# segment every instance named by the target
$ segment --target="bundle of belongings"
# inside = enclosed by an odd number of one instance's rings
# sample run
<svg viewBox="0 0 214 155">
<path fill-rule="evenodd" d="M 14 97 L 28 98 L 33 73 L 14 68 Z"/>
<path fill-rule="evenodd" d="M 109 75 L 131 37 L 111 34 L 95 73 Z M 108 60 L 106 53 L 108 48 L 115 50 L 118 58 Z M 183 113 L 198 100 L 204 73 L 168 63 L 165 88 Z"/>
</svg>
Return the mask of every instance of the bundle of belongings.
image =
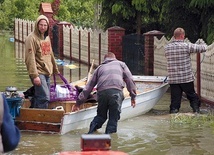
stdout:
<svg viewBox="0 0 214 155">
<path fill-rule="evenodd" d="M 35 91 L 34 86 L 31 86 L 31 87 L 24 92 L 23 92 L 25 99 L 29 99 L 31 103 L 31 106 L 28 108 L 35 108 L 34 99 L 34 95 Z M 95 90 L 94 92 L 93 92 L 90 94 L 85 102 L 85 103 L 89 102 L 92 103 L 96 103 L 97 101 L 97 95 Z M 77 89 L 78 94 L 82 92 L 83 90 L 83 88 L 76 85 L 75 84 L 76 91 Z"/>
</svg>

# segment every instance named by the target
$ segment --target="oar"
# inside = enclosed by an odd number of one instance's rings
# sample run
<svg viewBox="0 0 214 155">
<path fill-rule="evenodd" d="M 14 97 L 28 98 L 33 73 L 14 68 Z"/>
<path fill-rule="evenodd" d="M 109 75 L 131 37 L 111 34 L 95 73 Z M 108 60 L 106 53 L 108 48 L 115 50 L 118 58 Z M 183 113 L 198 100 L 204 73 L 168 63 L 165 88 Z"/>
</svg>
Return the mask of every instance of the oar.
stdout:
<svg viewBox="0 0 214 155">
<path fill-rule="evenodd" d="M 91 66 L 89 70 L 87 78 L 87 82 L 86 83 L 89 81 L 92 75 L 92 72 L 94 64 L 94 60 L 93 58 Z"/>
</svg>

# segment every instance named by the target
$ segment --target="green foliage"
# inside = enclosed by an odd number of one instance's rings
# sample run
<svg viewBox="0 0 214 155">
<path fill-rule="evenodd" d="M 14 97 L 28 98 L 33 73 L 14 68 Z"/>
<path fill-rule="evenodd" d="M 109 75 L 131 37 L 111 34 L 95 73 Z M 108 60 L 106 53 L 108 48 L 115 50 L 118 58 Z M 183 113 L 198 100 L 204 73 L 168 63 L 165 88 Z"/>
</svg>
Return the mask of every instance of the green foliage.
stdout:
<svg viewBox="0 0 214 155">
<path fill-rule="evenodd" d="M 206 42 L 206 43 L 210 44 L 214 41 L 213 36 L 214 32 L 213 25 L 213 11 L 214 7 L 213 3 L 214 1 L 204 0 L 173 0 L 166 2 L 162 3 L 164 8 L 162 16 L 163 21 L 164 25 L 162 27 L 162 31 L 165 32 L 167 37 L 171 37 L 175 28 L 178 27 L 182 27 L 184 28 L 186 32 L 186 36 L 191 42 L 195 42 L 198 38 L 203 38 Z"/>
<path fill-rule="evenodd" d="M 191 1 L 190 5 L 196 7 L 204 8 L 206 6 L 214 5 L 214 1 L 212 0 L 191 0 Z"/>
<path fill-rule="evenodd" d="M 214 15 L 212 15 L 208 22 L 207 29 L 208 27 L 207 34 L 207 43 L 209 44 L 213 43 L 214 39 Z"/>
<path fill-rule="evenodd" d="M 143 11 L 148 12 L 149 10 L 149 8 L 146 8 L 146 7 L 149 2 L 148 2 L 145 0 L 132 0 L 132 5 L 135 6 L 136 10 L 140 11 L 145 10 Z"/>
<path fill-rule="evenodd" d="M 131 17 L 135 16 L 135 12 L 136 12 L 130 2 L 122 1 L 116 1 L 112 6 L 112 14 L 122 14 L 123 18 L 127 19 Z"/>
<path fill-rule="evenodd" d="M 211 44 L 214 40 L 214 16 L 213 12 L 214 8 L 214 1 L 212 0 L 191 0 L 190 5 L 190 7 L 193 7 L 198 9 L 199 11 L 200 9 L 199 15 L 200 13 L 200 19 L 199 19 L 202 24 L 201 28 L 200 37 L 204 39 L 209 44 Z"/>
<path fill-rule="evenodd" d="M 192 41 L 194 42 L 195 41 L 199 38 L 200 38 L 200 33 L 199 31 L 201 27 L 200 18 L 199 12 L 201 11 L 196 8 L 192 7 L 189 7 L 189 4 L 191 0 L 173 0 L 168 3 L 168 6 L 170 6 L 167 10 L 166 14 L 168 15 L 168 19 L 166 20 L 165 21 L 169 28 L 167 32 L 166 30 L 166 33 L 172 35 L 175 28 L 178 27 L 182 27 L 185 29 L 186 33 L 186 37 L 187 37 Z"/>
<path fill-rule="evenodd" d="M 11 25 L 13 24 L 11 20 L 10 20 L 12 16 L 12 12 L 9 10 L 14 10 L 14 14 L 16 14 L 17 10 L 17 9 L 14 5 L 14 1 L 6 1 L 1 4 L 0 17 L 0 26 L 2 29 L 6 29 L 6 30 L 10 29 Z"/>
<path fill-rule="evenodd" d="M 66 21 L 69 22 L 71 17 L 69 10 L 68 12 L 68 7 L 65 5 L 60 5 L 60 8 L 58 12 L 58 20 L 62 21 Z"/>
<path fill-rule="evenodd" d="M 14 25 L 14 20 L 15 18 L 19 18 L 33 21 L 38 17 L 39 13 L 39 9 L 41 2 L 51 3 L 55 0 L 33 0 L 35 1 L 27 0 L 3 0 L 5 1 L 0 1 L 0 25 L 1 29 L 8 30 L 12 30 Z M 75 26 L 76 25 L 84 27 L 92 27 L 94 23 L 94 5 L 93 0 L 88 1 L 80 0 L 62 0 L 60 4 L 60 9 L 57 16 L 54 17 L 62 21 L 72 22 Z"/>
<path fill-rule="evenodd" d="M 151 1 L 141 0 L 131 0 L 133 1 L 127 0 L 109 0 L 111 1 L 105 0 L 104 0 L 97 1 L 102 2 L 103 7 L 101 16 L 100 21 L 104 26 L 105 29 L 109 28 L 108 27 L 116 25 L 122 27 L 126 29 L 128 33 L 133 33 L 138 28 L 142 30 L 142 32 L 145 32 L 155 27 L 154 25 L 158 25 L 156 29 L 159 28 L 159 25 L 162 25 L 163 17 L 163 12 L 164 8 L 163 7 L 165 3 L 164 2 L 166 1 L 162 0 L 155 0 Z M 140 17 L 142 22 L 139 22 L 139 15 Z M 110 18 L 113 16 L 115 18 Z"/>
<path fill-rule="evenodd" d="M 126 33 L 134 33 L 139 32 L 139 28 L 142 33 L 147 32 L 153 30 L 157 30 L 161 31 L 165 33 L 166 37 L 171 37 L 175 28 L 178 27 L 183 27 L 185 30 L 188 38 L 193 42 L 200 38 L 204 39 L 210 45 L 213 41 L 213 36 L 214 31 L 213 26 L 213 6 L 214 0 L 155 0 L 151 1 L 141 0 L 97 0 L 96 3 L 102 3 L 102 13 L 99 21 L 103 26 L 104 29 L 117 25 L 126 29 Z M 139 16 L 141 16 L 141 22 L 139 22 Z"/>
<path fill-rule="evenodd" d="M 119 26 L 125 28 L 127 34 L 132 33 L 144 33 L 153 30 L 158 30 L 164 32 L 166 37 L 171 37 L 174 29 L 177 27 L 182 27 L 185 29 L 187 37 L 193 42 L 200 38 L 204 39 L 210 45 L 214 40 L 214 17 L 213 13 L 214 7 L 214 0 L 154 0 L 150 1 L 144 0 L 87 0 L 89 1 L 81 0 L 61 0 L 58 14 L 53 17 L 58 20 L 70 22 L 77 26 L 95 28 L 99 27 L 105 30 L 110 27 L 115 26 Z M 14 18 L 19 18 L 34 21 L 39 14 L 39 9 L 41 2 L 48 2 L 52 3 L 54 0 L 0 0 L 0 27 L 4 30 L 13 30 L 14 22 Z M 102 11 L 98 21 L 97 3 L 102 5 Z"/>
<path fill-rule="evenodd" d="M 196 126 L 200 126 L 205 125 L 213 128 L 214 131 L 214 117 L 213 113 L 203 114 L 185 114 L 179 113 L 181 114 L 175 114 L 171 115 L 171 120 L 169 121 L 173 124 L 188 124 Z"/>
<path fill-rule="evenodd" d="M 62 20 L 69 22 L 77 26 L 88 27 L 92 27 L 94 23 L 93 24 L 94 18 L 94 4 L 92 0 L 91 1 L 79 0 L 65 0 L 61 2 L 60 8 L 58 16 L 59 19 Z"/>
<path fill-rule="evenodd" d="M 13 29 L 14 23 L 14 19 L 17 18 L 32 20 L 35 20 L 36 18 L 39 14 L 39 6 L 41 2 L 41 0 L 36 0 L 32 1 L 28 0 L 4 0 L 0 6 L 0 25 L 1 29 L 8 30 L 9 30 Z M 53 0 L 48 0 L 51 1 Z"/>
</svg>

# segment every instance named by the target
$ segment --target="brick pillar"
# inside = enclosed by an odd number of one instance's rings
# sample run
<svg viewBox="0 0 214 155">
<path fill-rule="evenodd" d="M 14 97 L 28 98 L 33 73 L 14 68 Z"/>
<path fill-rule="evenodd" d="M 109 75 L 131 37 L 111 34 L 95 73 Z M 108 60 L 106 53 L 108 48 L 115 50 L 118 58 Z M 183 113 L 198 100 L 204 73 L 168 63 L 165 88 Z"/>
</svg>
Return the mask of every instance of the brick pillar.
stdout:
<svg viewBox="0 0 214 155">
<path fill-rule="evenodd" d="M 51 40 L 52 45 L 53 47 L 53 35 L 52 30 L 53 32 L 53 27 L 57 22 L 57 21 L 53 19 L 53 14 L 51 13 L 44 13 L 44 15 L 48 18 L 49 22 L 49 36 Z"/>
<path fill-rule="evenodd" d="M 153 30 L 154 31 L 150 31 L 143 34 L 144 36 L 144 42 L 145 40 L 144 46 L 145 44 L 144 49 L 145 57 L 144 74 L 147 75 L 154 75 L 154 36 L 155 36 L 159 39 L 165 34 L 159 31 Z"/>
<path fill-rule="evenodd" d="M 59 58 L 63 58 L 64 56 L 63 50 L 64 52 L 63 43 L 63 25 L 66 26 L 71 26 L 71 23 L 65 22 L 60 22 L 56 25 L 58 25 L 58 45 L 59 49 L 58 47 L 59 51 Z"/>
<path fill-rule="evenodd" d="M 114 53 L 117 59 L 122 61 L 122 38 L 125 34 L 125 29 L 117 26 L 112 27 L 108 28 L 108 52 L 110 52 Z"/>
</svg>

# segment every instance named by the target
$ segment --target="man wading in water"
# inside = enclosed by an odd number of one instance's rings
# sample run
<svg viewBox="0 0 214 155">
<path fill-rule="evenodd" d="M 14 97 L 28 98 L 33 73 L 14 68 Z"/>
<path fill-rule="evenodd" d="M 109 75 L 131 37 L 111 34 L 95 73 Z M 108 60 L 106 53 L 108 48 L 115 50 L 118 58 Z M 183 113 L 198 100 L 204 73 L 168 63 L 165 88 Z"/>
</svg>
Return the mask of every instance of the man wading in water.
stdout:
<svg viewBox="0 0 214 155">
<path fill-rule="evenodd" d="M 90 125 L 89 134 L 92 133 L 98 129 L 101 128 L 107 119 L 107 114 L 109 114 L 108 121 L 105 132 L 106 134 L 115 133 L 117 132 L 117 124 L 120 117 L 122 103 L 124 99 L 123 88 L 126 86 L 130 94 L 131 100 L 131 105 L 135 108 L 136 87 L 132 77 L 132 75 L 126 64 L 124 62 L 117 60 L 114 53 L 108 52 L 104 57 L 104 61 L 94 72 L 91 79 L 83 90 L 79 95 L 75 105 L 72 107 L 72 111 L 79 110 L 79 106 L 84 103 L 87 98 L 95 86 L 97 84 L 97 91 L 98 105 L 97 114 L 92 121 Z"/>
</svg>

